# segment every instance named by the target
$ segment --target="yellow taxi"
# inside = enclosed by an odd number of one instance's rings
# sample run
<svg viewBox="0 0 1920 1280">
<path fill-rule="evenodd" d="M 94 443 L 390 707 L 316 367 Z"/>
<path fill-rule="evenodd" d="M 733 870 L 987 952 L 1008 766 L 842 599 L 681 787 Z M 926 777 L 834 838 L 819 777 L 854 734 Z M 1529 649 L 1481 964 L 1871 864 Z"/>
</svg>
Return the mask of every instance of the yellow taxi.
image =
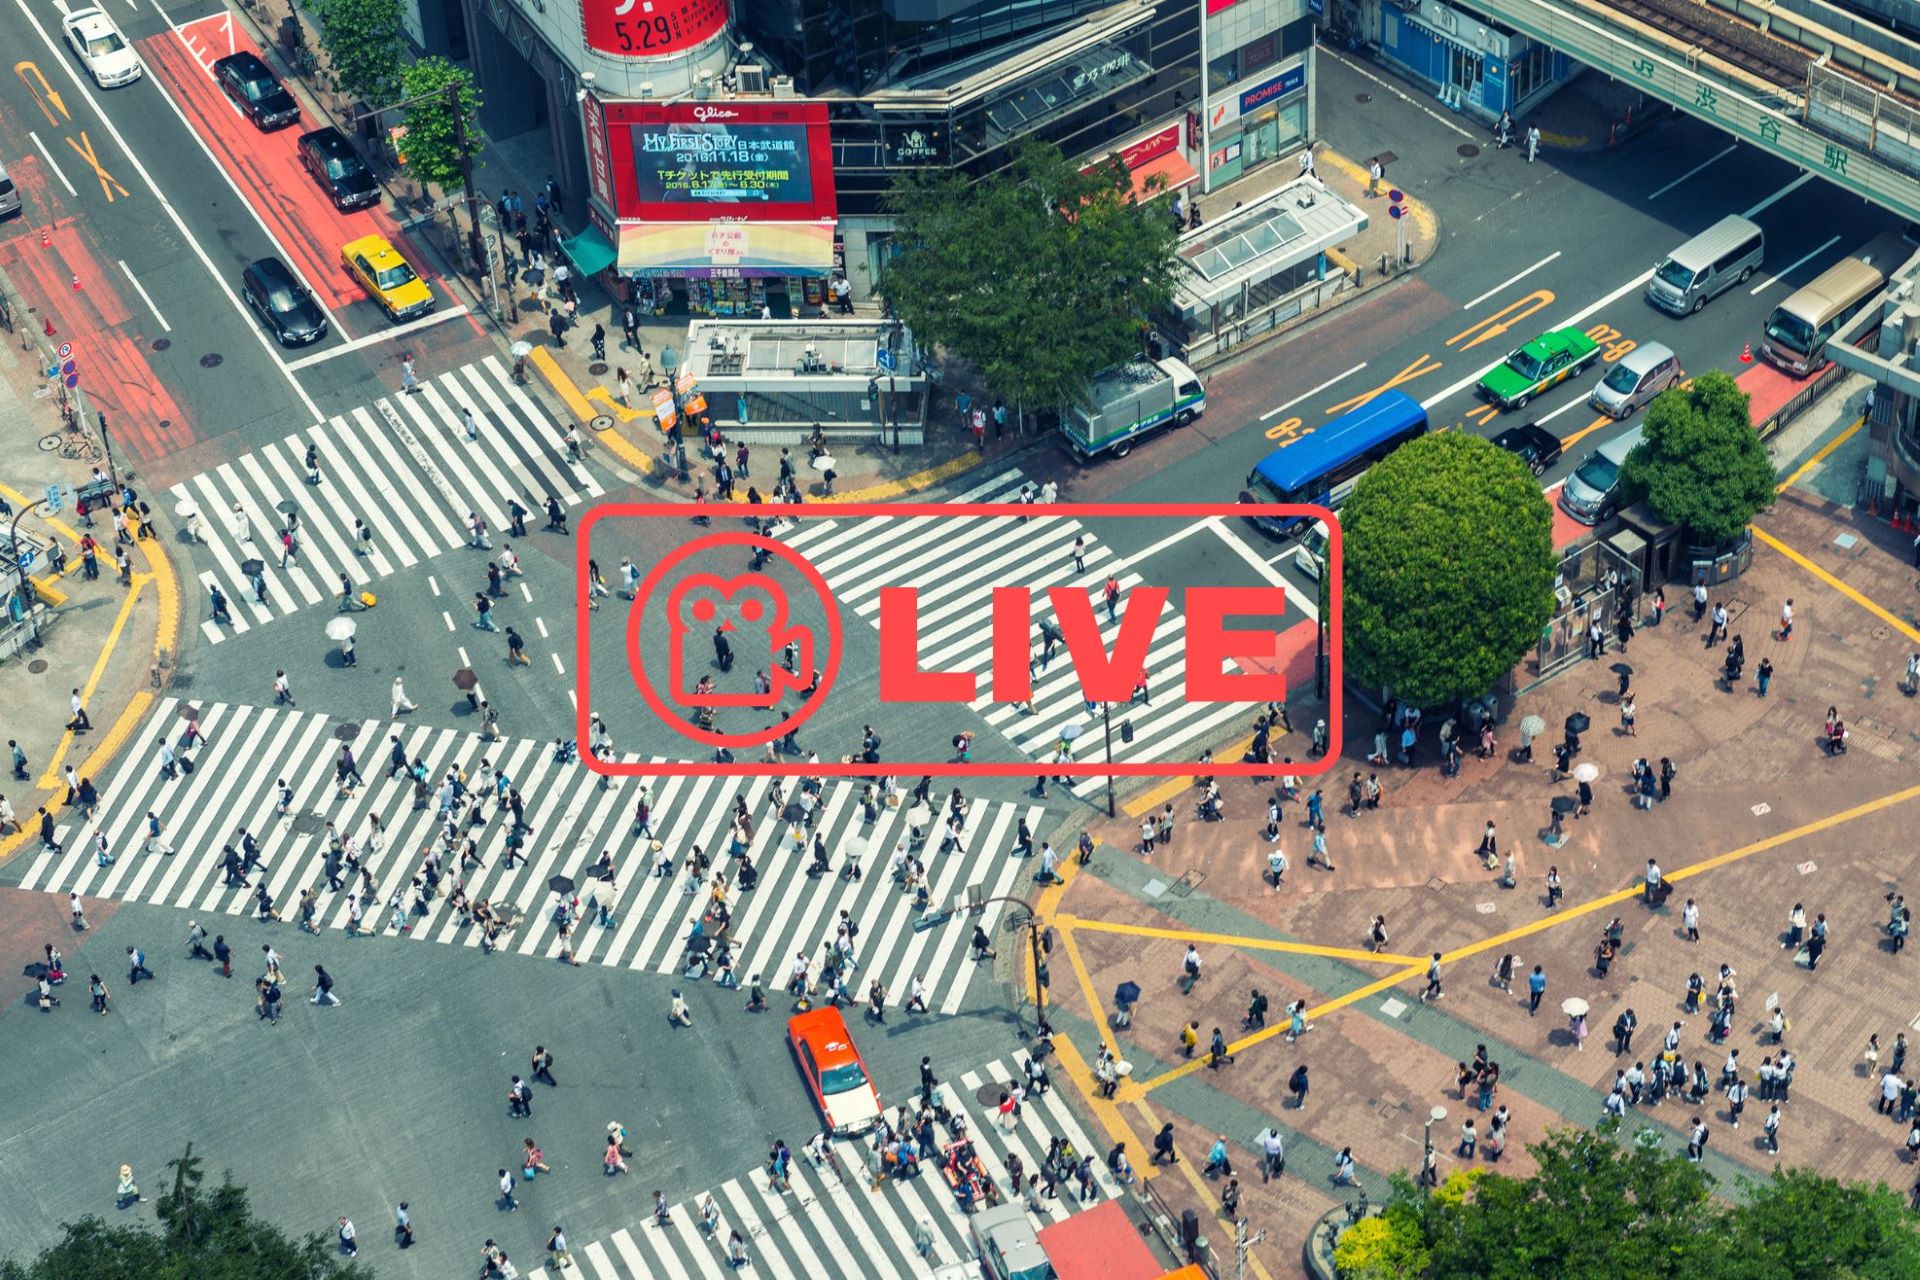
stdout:
<svg viewBox="0 0 1920 1280">
<path fill-rule="evenodd" d="M 392 321 L 401 322 L 431 313 L 436 303 L 432 290 L 383 235 L 372 234 L 348 243 L 341 248 L 341 259 L 346 269 L 386 312 Z"/>
<path fill-rule="evenodd" d="M 830 1005 L 793 1016 L 788 1025 L 788 1039 L 815 1103 L 833 1133 L 838 1137 L 861 1132 L 879 1122 L 883 1109 L 869 1075 L 837 1007 Z"/>
</svg>

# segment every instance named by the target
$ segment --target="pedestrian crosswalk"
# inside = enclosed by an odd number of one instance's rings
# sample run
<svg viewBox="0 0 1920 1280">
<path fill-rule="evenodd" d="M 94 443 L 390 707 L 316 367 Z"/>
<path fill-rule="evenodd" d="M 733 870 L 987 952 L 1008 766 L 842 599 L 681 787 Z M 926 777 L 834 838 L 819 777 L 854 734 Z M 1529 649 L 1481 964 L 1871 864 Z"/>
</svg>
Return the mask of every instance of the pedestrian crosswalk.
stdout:
<svg viewBox="0 0 1920 1280">
<path fill-rule="evenodd" d="M 917 1176 L 874 1183 L 866 1139 L 836 1140 L 831 1163 L 819 1167 L 795 1147 L 789 1193 L 776 1190 L 764 1169 L 738 1177 L 709 1193 L 719 1213 L 710 1227 L 703 1194 L 671 1207 L 665 1221 L 655 1218 L 573 1251 L 574 1265 L 522 1271 L 531 1280 L 718 1280 L 730 1274 L 728 1248 L 735 1231 L 743 1238 L 750 1274 L 808 1280 L 826 1276 L 904 1277 L 973 1259 L 968 1217 L 931 1163 Z M 1094 1195 L 1082 1202 L 1073 1179 L 1062 1179 L 1053 1198 L 1040 1194 L 1032 1219 L 1040 1228 L 1118 1193 L 1089 1137 L 1055 1090 L 1027 1097 L 1010 1132 L 1001 1130 L 977 1092 L 996 1083 L 1025 1078 L 1024 1054 L 962 1075 L 945 1093 L 950 1108 L 965 1116 L 965 1130 L 998 1186 L 1008 1187 L 1009 1158 L 1016 1156 L 1027 1172 L 1037 1172 L 1053 1137 L 1064 1137 L 1078 1153 L 1095 1155 Z M 953 1139 L 952 1128 L 940 1127 L 941 1142 Z M 929 1241 L 923 1255 L 918 1240 Z"/>
<path fill-rule="evenodd" d="M 1036 504 L 1028 521 L 1002 516 L 893 518 L 809 519 L 779 535 L 821 571 L 841 608 L 878 626 L 880 588 L 912 585 L 919 590 L 919 648 L 922 670 L 991 671 L 993 637 L 986 623 L 993 587 L 1084 587 L 1093 597 L 1103 640 L 1110 649 L 1118 629 L 1099 602 L 1108 576 L 1115 576 L 1122 598 L 1143 579 L 1094 532 L 1075 518 L 1044 514 L 1048 507 Z M 1149 701 L 1111 708 L 1115 761 L 1191 759 L 1231 721 L 1249 716 L 1246 704 L 1188 702 L 1178 694 L 1185 677 L 1185 618 L 1171 599 L 1161 615 L 1146 661 Z M 1076 761 L 1103 758 L 1102 715 L 1088 709 L 1063 645 L 1034 674 L 1033 711 L 982 694 L 971 707 L 1028 758 L 1052 759 L 1062 738 L 1074 743 Z M 1027 478 L 1010 468 L 951 500 L 956 503 L 1018 503 Z M 1043 595 L 1035 595 L 1032 654 L 1041 654 L 1040 624 L 1055 617 Z M 1083 778 L 1072 789 L 1083 797 L 1105 785 L 1100 778 Z"/>
<path fill-rule="evenodd" d="M 207 566 L 198 574 L 203 598 L 216 585 L 227 598 L 232 624 L 201 623 L 211 644 L 316 603 L 335 599 L 343 572 L 356 589 L 470 542 L 469 512 L 484 518 L 490 539 L 499 540 L 508 531 L 507 499 L 516 497 L 529 511 L 530 529 L 544 525 L 543 503 L 550 494 L 569 507 L 604 493 L 585 466 L 568 460 L 562 430 L 513 378 L 496 356 L 420 381 L 418 391 L 380 399 L 174 485 L 172 498 L 197 506 Z M 295 555 L 283 559 L 281 536 L 290 506 L 297 516 Z M 310 485 L 306 463 L 308 447 L 314 448 L 323 481 Z M 260 592 L 244 565 L 261 561 Z M 356 537 L 356 519 L 372 532 L 369 540 Z"/>
<path fill-rule="evenodd" d="M 385 904 L 410 890 L 424 849 L 439 843 L 443 823 L 435 789 L 451 769 L 461 770 L 474 787 L 488 766 L 523 797 L 527 860 L 506 871 L 501 859 L 513 815 L 497 801 L 481 805 L 485 823 L 459 829 L 476 840 L 482 863 L 466 876 L 465 891 L 521 918 L 498 942 L 498 950 L 557 958 L 565 948 L 553 907 L 574 894 L 585 906 L 570 941 L 578 961 L 666 974 L 685 973 L 688 939 L 709 903 L 708 891 L 684 871 L 697 846 L 729 877 L 736 976 L 743 982 L 760 973 L 776 1001 L 797 953 L 807 952 L 815 978 L 844 911 L 859 927 L 850 990 L 859 995 L 878 977 L 892 1009 L 904 1006 L 918 975 L 931 1013 L 958 1012 L 975 967 L 968 944 L 976 922 L 993 935 L 1001 903 L 942 919 L 942 907 L 1020 892 L 1038 866 L 1016 848 L 1020 822 L 1038 832 L 1042 808 L 977 799 L 967 808 L 960 848 L 946 852 L 936 830 L 921 851 L 931 903 L 922 914 L 888 867 L 913 823 L 929 827 L 927 810 L 880 806 L 872 824 L 866 823 L 860 783 L 829 783 L 815 811 L 833 870 L 817 877 L 774 807 L 773 780 L 600 778 L 578 763 L 556 762 L 551 744 L 380 720 L 346 722 L 303 711 L 214 702 L 197 706 L 205 743 L 192 752 L 193 772 L 167 780 L 149 753 L 126 755 L 101 788 L 103 802 L 92 819 L 70 807 L 57 834 L 62 847 L 24 860 L 23 888 L 177 906 L 206 915 L 248 915 L 262 883 L 290 922 L 302 888 L 319 887 L 321 928 L 346 928 L 354 873 L 347 870 L 339 893 L 328 890 L 329 824 L 358 845 L 366 928 L 382 937 L 480 947 L 482 929 L 461 923 L 449 900 L 459 861 L 449 854 L 439 896 L 400 933 L 390 923 Z M 226 887 L 222 852 L 243 826 L 258 840 L 266 867 L 247 887 Z M 676 861 L 673 875 L 654 875 L 652 842 L 632 830 L 643 786 L 649 799 L 652 835 Z M 387 777 L 393 735 L 411 758 L 424 761 L 433 783 L 421 799 L 407 774 Z M 344 796 L 335 784 L 335 763 L 348 746 L 366 781 Z M 148 811 L 160 817 L 176 855 L 146 851 Z M 152 722 L 166 731 L 187 724 L 179 699 L 165 699 Z M 737 795 L 751 813 L 751 835 L 743 849 L 730 836 Z M 756 888 L 741 890 L 736 875 L 743 852 L 759 872 Z M 610 883 L 594 875 L 602 850 L 612 851 L 617 874 Z M 102 867 L 93 849 L 101 832 L 115 861 Z M 863 873 L 857 882 L 839 874 L 856 855 Z M 281 815 L 281 784 L 292 793 Z"/>
</svg>

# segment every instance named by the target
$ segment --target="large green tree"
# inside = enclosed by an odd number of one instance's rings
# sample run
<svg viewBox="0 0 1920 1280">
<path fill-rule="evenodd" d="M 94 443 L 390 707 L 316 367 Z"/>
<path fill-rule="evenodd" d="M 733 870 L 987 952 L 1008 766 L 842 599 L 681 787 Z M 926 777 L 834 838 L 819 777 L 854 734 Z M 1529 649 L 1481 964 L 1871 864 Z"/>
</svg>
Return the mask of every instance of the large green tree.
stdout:
<svg viewBox="0 0 1920 1280">
<path fill-rule="evenodd" d="M 1344 536 L 1344 654 L 1347 675 L 1364 687 L 1388 688 L 1412 703 L 1426 706 L 1483 693 L 1535 643 L 1551 612 L 1554 565 L 1551 510 L 1530 471 L 1515 456 L 1474 435 L 1446 431 L 1405 443 L 1363 476 L 1339 514 Z"/>
<path fill-rule="evenodd" d="M 0 1261 L 0 1280 L 373 1280 L 374 1271 L 340 1256 L 330 1236 L 315 1234 L 297 1240 L 253 1216 L 246 1193 L 228 1178 L 210 1193 L 201 1190 L 202 1173 L 190 1146 L 182 1158 L 170 1163 L 173 1184 L 154 1201 L 158 1228 L 134 1220 L 112 1225 L 93 1215 L 64 1225 L 64 1239 L 29 1262 Z"/>
<path fill-rule="evenodd" d="M 1744 1185 L 1745 1198 L 1728 1211 L 1726 1242 L 1717 1276 L 1746 1280 L 1896 1280 L 1920 1276 L 1920 1219 L 1908 1207 L 1900 1194 L 1883 1184 L 1846 1183 L 1803 1169 L 1777 1170 L 1769 1180 Z"/>
<path fill-rule="evenodd" d="M 1085 173 L 1050 145 L 1027 144 L 1006 170 L 975 182 L 948 172 L 909 175 L 888 196 L 897 252 L 878 283 L 881 292 L 920 342 L 945 348 L 972 364 L 994 390 L 1022 411 L 1086 403 L 1094 374 L 1141 351 L 1143 319 L 1171 299 L 1176 232 L 1164 202 L 1139 203 L 1117 156 Z"/>
<path fill-rule="evenodd" d="M 465 158 L 478 153 L 482 140 L 477 118 L 482 101 L 471 73 L 438 55 L 416 60 L 405 67 L 400 78 L 403 98 L 416 101 L 406 109 L 406 132 L 402 146 L 409 170 L 418 181 L 450 190 L 462 185 Z M 459 112 L 454 111 L 452 97 L 457 96 Z M 457 86 L 450 96 L 448 86 Z"/>
<path fill-rule="evenodd" d="M 1660 517 L 1682 524 L 1702 543 L 1719 544 L 1740 536 L 1755 515 L 1774 502 L 1775 469 L 1752 424 L 1749 397 L 1727 372 L 1712 369 L 1696 378 L 1690 387 L 1673 387 L 1655 398 L 1646 411 L 1644 441 L 1630 454 L 1622 470 L 1623 497 L 1630 503 L 1645 498 Z"/>
<path fill-rule="evenodd" d="M 321 26 L 321 44 L 341 91 L 375 108 L 396 101 L 407 50 L 402 24 L 402 0 L 315 0 L 313 6 Z"/>
</svg>

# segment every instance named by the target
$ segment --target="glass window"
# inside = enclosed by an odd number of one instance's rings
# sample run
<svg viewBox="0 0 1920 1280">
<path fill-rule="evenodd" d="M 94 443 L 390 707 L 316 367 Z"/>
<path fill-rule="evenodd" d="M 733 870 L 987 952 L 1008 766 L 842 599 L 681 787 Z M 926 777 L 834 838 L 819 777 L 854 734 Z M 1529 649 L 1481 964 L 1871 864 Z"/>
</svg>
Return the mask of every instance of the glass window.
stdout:
<svg viewBox="0 0 1920 1280">
<path fill-rule="evenodd" d="M 1209 65 L 1209 78 L 1210 92 L 1216 92 L 1224 89 L 1240 78 L 1239 59 L 1239 51 L 1233 51 L 1212 60 Z"/>
<path fill-rule="evenodd" d="M 1268 34 L 1247 44 L 1239 52 L 1241 70 L 1243 75 L 1249 75 L 1275 61 L 1277 56 L 1274 35 Z"/>
</svg>

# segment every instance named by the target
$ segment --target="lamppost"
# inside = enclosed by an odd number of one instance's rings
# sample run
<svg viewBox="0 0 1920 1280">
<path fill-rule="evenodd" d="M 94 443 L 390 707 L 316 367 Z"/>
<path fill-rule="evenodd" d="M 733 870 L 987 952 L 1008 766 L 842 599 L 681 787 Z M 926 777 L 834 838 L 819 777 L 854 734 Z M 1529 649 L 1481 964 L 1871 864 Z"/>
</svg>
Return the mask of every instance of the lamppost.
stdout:
<svg viewBox="0 0 1920 1280">
<path fill-rule="evenodd" d="M 1102 702 L 1102 708 L 1105 760 L 1108 770 L 1106 781 L 1107 812 L 1110 819 L 1116 817 L 1116 808 L 1114 778 L 1112 771 L 1113 760 L 1112 751 L 1112 733 L 1110 715 L 1110 703 Z"/>
<path fill-rule="evenodd" d="M 17 533 L 20 520 L 33 505 L 29 503 L 21 506 L 13 515 L 9 528 L 7 543 L 8 554 L 12 557 L 14 569 L 19 581 L 19 590 L 30 644 L 38 648 L 40 640 L 34 612 L 34 602 L 28 579 L 24 558 L 20 553 Z"/>
<path fill-rule="evenodd" d="M 665 345 L 660 352 L 661 367 L 665 374 L 674 416 L 675 426 L 668 439 L 674 450 L 674 460 L 678 469 L 678 479 L 683 483 L 691 479 L 685 449 L 685 425 L 682 419 L 680 400 L 675 375 L 680 363 L 680 353 L 671 345 Z"/>
<path fill-rule="evenodd" d="M 467 143 L 466 127 L 459 94 L 461 80 L 450 81 L 439 90 L 370 109 L 350 119 L 348 124 L 357 125 L 363 121 L 377 118 L 385 113 L 442 97 L 452 117 L 455 145 L 462 172 L 464 199 L 469 219 L 468 244 L 476 277 L 491 279 L 491 268 L 482 237 L 478 198 L 473 182 L 472 155 Z"/>
<path fill-rule="evenodd" d="M 1052 950 L 1052 931 L 1040 919 L 1029 901 L 1016 895 L 1007 894 L 980 900 L 969 904 L 969 914 L 975 914 L 996 903 L 1009 902 L 1021 907 L 1026 913 L 1025 925 L 1027 933 L 1035 981 L 1036 1020 L 1041 1028 L 1046 1027 L 1045 1000 L 1050 981 L 1050 971 L 1043 956 Z"/>
<path fill-rule="evenodd" d="M 1424 1127 L 1424 1142 L 1423 1161 L 1420 1179 L 1421 1185 L 1432 1186 L 1437 1183 L 1437 1177 L 1434 1171 L 1435 1167 L 1432 1128 L 1435 1123 L 1447 1119 L 1448 1111 L 1444 1106 L 1435 1104 L 1431 1109 Z"/>
<path fill-rule="evenodd" d="M 889 375 L 888 406 L 892 421 L 893 432 L 892 451 L 897 456 L 901 451 L 901 430 L 897 392 L 897 366 L 901 356 L 902 326 L 897 319 L 893 322 L 888 347 L 891 358 L 887 366 Z"/>
<path fill-rule="evenodd" d="M 113 480 L 117 492 L 121 489 L 111 442 L 106 414 L 102 411 L 96 411 L 105 458 L 108 466 L 109 478 Z"/>
</svg>

